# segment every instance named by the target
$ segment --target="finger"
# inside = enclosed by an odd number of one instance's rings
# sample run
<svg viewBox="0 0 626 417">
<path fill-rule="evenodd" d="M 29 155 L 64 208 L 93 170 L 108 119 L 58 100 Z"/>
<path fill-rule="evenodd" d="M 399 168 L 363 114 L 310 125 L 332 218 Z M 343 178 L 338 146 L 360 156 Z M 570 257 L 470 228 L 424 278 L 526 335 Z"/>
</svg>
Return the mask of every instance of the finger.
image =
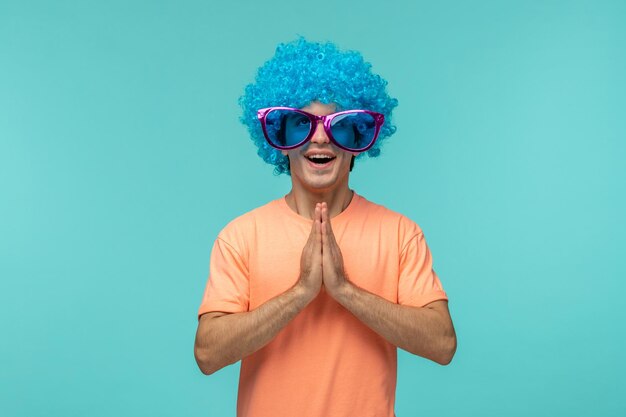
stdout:
<svg viewBox="0 0 626 417">
<path fill-rule="evenodd" d="M 322 208 L 322 212 L 324 220 L 324 244 L 328 248 L 326 252 L 336 260 L 339 261 L 341 260 L 342 256 L 331 225 L 331 221 L 328 214 L 328 208 L 326 203 L 323 203 Z"/>
<path fill-rule="evenodd" d="M 327 227 L 328 221 L 328 211 L 326 203 L 322 203 L 321 206 L 322 231 L 322 244 L 325 245 L 328 243 Z"/>
<path fill-rule="evenodd" d="M 330 218 L 328 214 L 328 208 L 326 204 L 327 203 L 323 203 L 323 208 L 326 207 L 325 211 L 323 211 L 324 215 L 324 226 L 325 238 L 326 244 L 333 246 L 337 245 L 333 230 L 332 229 L 331 222 Z"/>
<path fill-rule="evenodd" d="M 335 231 L 334 233 L 332 223 L 329 218 L 328 221 L 328 239 L 331 243 L 332 245 L 337 247 L 337 249 L 339 249 L 339 245 L 335 236 Z"/>
<path fill-rule="evenodd" d="M 326 208 L 326 232 L 330 240 L 334 238 L 332 228 L 331 221 L 328 214 L 328 208 L 326 203 L 324 203 L 324 205 Z"/>
<path fill-rule="evenodd" d="M 316 246 L 317 245 L 321 251 L 322 240 L 322 227 L 321 218 L 322 214 L 321 213 L 322 209 L 320 203 L 316 204 L 314 219 L 315 231 Z"/>
</svg>

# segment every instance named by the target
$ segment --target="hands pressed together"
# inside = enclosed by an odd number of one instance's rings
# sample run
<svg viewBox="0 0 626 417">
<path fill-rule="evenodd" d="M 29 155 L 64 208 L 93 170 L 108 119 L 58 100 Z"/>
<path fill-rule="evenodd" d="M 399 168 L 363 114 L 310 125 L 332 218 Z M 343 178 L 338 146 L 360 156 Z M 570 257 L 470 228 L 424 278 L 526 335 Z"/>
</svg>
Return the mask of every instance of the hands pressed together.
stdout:
<svg viewBox="0 0 626 417">
<path fill-rule="evenodd" d="M 340 291 L 349 283 L 345 275 L 342 255 L 332 230 L 327 205 L 324 201 L 323 203 L 316 203 L 314 219 L 311 232 L 302 252 L 301 261 L 301 272 L 298 284 L 302 286 L 311 299 L 315 298 L 323 285 L 328 293 L 335 298 Z"/>
</svg>

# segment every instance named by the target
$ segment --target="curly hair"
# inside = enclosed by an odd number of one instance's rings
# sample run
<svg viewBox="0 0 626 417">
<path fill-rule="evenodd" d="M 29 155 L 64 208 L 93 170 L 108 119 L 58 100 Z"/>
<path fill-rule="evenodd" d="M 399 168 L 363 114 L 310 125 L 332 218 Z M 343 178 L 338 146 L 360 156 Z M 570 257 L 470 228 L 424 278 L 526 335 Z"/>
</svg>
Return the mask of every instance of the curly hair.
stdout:
<svg viewBox="0 0 626 417">
<path fill-rule="evenodd" d="M 300 108 L 305 107 L 314 100 L 326 104 L 336 103 L 337 111 L 352 109 L 366 109 L 382 113 L 385 117 L 385 122 L 373 147 L 357 156 L 357 159 L 367 153 L 369 157 L 377 157 L 380 153 L 381 142 L 396 131 L 396 127 L 391 124 L 391 113 L 398 103 L 397 99 L 390 97 L 386 91 L 387 81 L 371 71 L 371 64 L 365 61 L 358 51 L 340 51 L 333 42 L 319 43 L 310 42 L 300 37 L 294 41 L 278 45 L 274 56 L 259 68 L 254 83 L 247 85 L 244 94 L 238 99 L 243 111 L 240 121 L 247 126 L 252 140 L 258 148 L 258 155 L 266 162 L 275 166 L 274 172 L 277 176 L 282 173 L 290 174 L 288 157 L 272 147 L 266 142 L 257 115 L 257 110 L 264 107 L 281 106 Z"/>
</svg>

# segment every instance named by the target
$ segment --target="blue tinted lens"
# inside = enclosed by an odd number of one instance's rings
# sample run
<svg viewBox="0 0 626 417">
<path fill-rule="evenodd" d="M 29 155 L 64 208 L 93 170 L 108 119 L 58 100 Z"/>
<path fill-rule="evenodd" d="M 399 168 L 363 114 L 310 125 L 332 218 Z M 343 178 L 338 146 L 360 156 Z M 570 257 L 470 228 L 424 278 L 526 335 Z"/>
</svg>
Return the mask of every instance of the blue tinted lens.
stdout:
<svg viewBox="0 0 626 417">
<path fill-rule="evenodd" d="M 366 148 L 372 141 L 376 131 L 376 122 L 373 116 L 367 113 L 357 112 L 352 113 L 346 113 L 335 117 L 331 123 L 331 130 L 333 137 L 338 143 L 347 148 L 356 150 Z"/>
<path fill-rule="evenodd" d="M 273 145 L 285 147 L 293 146 L 303 141 L 309 134 L 311 127 L 311 121 L 306 115 L 290 110 L 272 110 L 266 116 L 266 129 L 268 138 Z"/>
</svg>

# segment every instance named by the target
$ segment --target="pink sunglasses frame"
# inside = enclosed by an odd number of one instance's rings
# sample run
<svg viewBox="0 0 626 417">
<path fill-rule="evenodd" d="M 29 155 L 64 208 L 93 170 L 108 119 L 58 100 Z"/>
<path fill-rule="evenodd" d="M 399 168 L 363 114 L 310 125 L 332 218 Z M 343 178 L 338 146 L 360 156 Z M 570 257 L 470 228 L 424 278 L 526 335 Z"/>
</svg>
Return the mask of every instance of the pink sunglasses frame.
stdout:
<svg viewBox="0 0 626 417">
<path fill-rule="evenodd" d="M 331 142 L 338 147 L 346 151 L 353 152 L 362 152 L 367 150 L 373 146 L 378 136 L 385 119 L 383 114 L 373 111 L 356 109 L 343 111 L 322 116 L 312 114 L 297 108 L 285 107 L 270 107 L 257 110 L 257 116 L 261 124 L 265 138 L 269 145 L 280 150 L 288 150 L 296 148 L 308 142 L 315 133 L 317 127 L 318 121 L 322 121 L 324 130 Z M 289 146 L 281 146 L 273 144 L 269 138 L 266 125 L 266 117 L 272 110 L 290 110 L 307 116 L 311 122 L 312 127 L 308 135 L 302 141 L 295 145 Z M 357 149 L 352 149 L 341 145 L 332 135 L 331 126 L 332 120 L 336 117 L 348 113 L 366 113 L 372 116 L 375 122 L 375 132 L 371 141 L 367 146 Z"/>
</svg>

